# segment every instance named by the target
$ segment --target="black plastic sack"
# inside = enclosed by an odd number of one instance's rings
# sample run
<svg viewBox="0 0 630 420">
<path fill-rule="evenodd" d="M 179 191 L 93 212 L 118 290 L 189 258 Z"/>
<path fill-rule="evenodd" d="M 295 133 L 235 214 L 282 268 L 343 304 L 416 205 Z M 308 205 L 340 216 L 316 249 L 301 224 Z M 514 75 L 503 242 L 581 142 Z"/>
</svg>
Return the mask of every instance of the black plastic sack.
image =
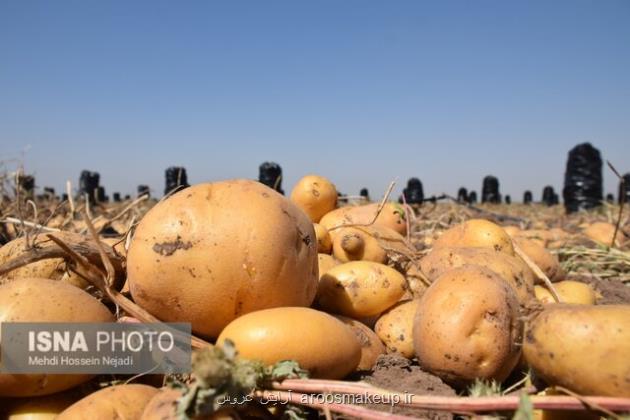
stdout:
<svg viewBox="0 0 630 420">
<path fill-rule="evenodd" d="M 368 201 L 370 201 L 369 194 L 369 192 L 367 188 L 362 188 L 360 191 L 360 196 L 364 198 Z"/>
<path fill-rule="evenodd" d="M 581 210 L 591 209 L 600 205 L 603 199 L 602 158 L 601 160 L 600 152 L 589 143 L 584 143 L 576 146 L 569 152 L 565 174 L 563 193 L 565 208 L 567 213 L 572 213 Z"/>
<path fill-rule="evenodd" d="M 530 204 L 533 200 L 533 196 L 531 191 L 527 190 L 524 193 L 523 199 L 523 203 L 526 204 Z"/>
<path fill-rule="evenodd" d="M 499 182 L 497 178 L 493 176 L 489 175 L 483 179 L 482 192 L 482 203 L 501 203 L 501 197 L 499 191 Z"/>
<path fill-rule="evenodd" d="M 509 205 L 510 203 L 511 205 L 511 197 L 510 195 L 506 195 L 505 198 L 505 203 Z"/>
<path fill-rule="evenodd" d="M 465 187 L 461 187 L 458 191 L 457 196 L 457 201 L 461 203 L 464 203 L 468 201 L 468 192 L 466 188 Z"/>
<path fill-rule="evenodd" d="M 544 187 L 542 194 L 542 202 L 548 206 L 551 206 L 557 204 L 557 195 L 553 187 L 548 185 Z"/>
<path fill-rule="evenodd" d="M 138 185 L 137 189 L 137 193 L 138 197 L 144 196 L 145 195 L 150 197 L 150 191 L 149 186 L 145 185 Z"/>
<path fill-rule="evenodd" d="M 282 194 L 285 194 L 281 187 L 282 181 L 282 169 L 278 163 L 272 162 L 265 162 L 259 166 L 259 176 L 258 181 Z"/>
<path fill-rule="evenodd" d="M 63 200 L 61 201 L 67 201 L 68 199 L 69 198 L 67 193 L 62 193 L 61 199 Z"/>
<path fill-rule="evenodd" d="M 418 178 L 410 178 L 407 183 L 407 187 L 403 189 L 403 194 L 406 204 L 421 204 L 424 200 L 423 186 L 421 182 Z"/>
<path fill-rule="evenodd" d="M 627 173 L 623 175 L 624 182 L 622 184 L 621 180 L 619 184 L 618 203 L 620 204 L 622 203 L 622 199 L 625 204 L 626 204 L 630 203 L 630 173 Z M 624 197 L 626 198 L 621 198 Z"/>
<path fill-rule="evenodd" d="M 33 176 L 29 175 L 21 175 L 18 179 L 18 183 L 21 190 L 25 192 L 28 195 L 32 196 L 35 188 L 35 179 Z"/>
<path fill-rule="evenodd" d="M 85 170 L 80 173 L 79 190 L 81 197 L 87 196 L 88 201 L 94 202 L 96 195 L 96 191 L 99 185 L 100 179 L 99 173 Z"/>
<path fill-rule="evenodd" d="M 606 199 L 607 203 L 612 204 L 614 203 L 614 195 L 612 193 L 608 193 L 606 196 Z"/>
<path fill-rule="evenodd" d="M 474 191 L 470 191 L 468 195 L 468 202 L 469 204 L 473 204 L 477 203 L 477 193 Z"/>
<path fill-rule="evenodd" d="M 121 194 L 119 192 L 115 192 L 112 194 L 112 198 L 114 202 L 120 202 L 121 200 Z"/>
<path fill-rule="evenodd" d="M 187 173 L 185 167 L 177 167 L 173 166 L 166 169 L 165 174 L 165 187 L 164 194 L 167 195 L 172 192 L 186 188 L 189 186 L 187 178 Z"/>
<path fill-rule="evenodd" d="M 96 201 L 99 203 L 104 203 L 108 202 L 109 198 L 106 194 L 105 192 L 105 188 L 102 186 L 98 186 L 96 190 Z"/>
</svg>

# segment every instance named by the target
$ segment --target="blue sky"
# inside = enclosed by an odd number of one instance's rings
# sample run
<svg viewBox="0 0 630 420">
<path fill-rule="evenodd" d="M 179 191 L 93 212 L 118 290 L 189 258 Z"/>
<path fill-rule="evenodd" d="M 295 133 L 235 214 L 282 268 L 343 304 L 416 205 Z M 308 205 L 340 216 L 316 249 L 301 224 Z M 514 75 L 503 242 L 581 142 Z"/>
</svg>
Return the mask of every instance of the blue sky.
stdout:
<svg viewBox="0 0 630 420">
<path fill-rule="evenodd" d="M 166 166 L 185 165 L 191 182 L 240 177 L 256 178 L 258 165 L 267 159 L 279 162 L 284 170 L 284 189 L 288 191 L 300 176 L 313 172 L 330 177 L 342 192 L 355 193 L 366 185 L 375 196 L 383 192 L 391 180 L 399 178 L 399 190 L 411 175 L 422 179 L 426 193 L 454 192 L 462 185 L 479 191 L 483 175 L 494 174 L 500 179 L 502 192 L 520 200 L 524 189 L 532 189 L 537 199 L 546 183 L 561 190 L 567 151 L 577 143 L 590 141 L 623 172 L 630 172 L 630 1 L 615 1 L 333 1 L 38 1 L 0 0 L 0 160 L 19 157 L 24 149 L 26 170 L 36 173 L 39 186 L 51 185 L 60 190 L 68 178 L 76 182 L 81 169 L 98 170 L 108 191 L 134 192 L 137 184 L 146 183 L 161 194 Z M 617 190 L 615 177 L 605 168 L 605 192 Z"/>
</svg>

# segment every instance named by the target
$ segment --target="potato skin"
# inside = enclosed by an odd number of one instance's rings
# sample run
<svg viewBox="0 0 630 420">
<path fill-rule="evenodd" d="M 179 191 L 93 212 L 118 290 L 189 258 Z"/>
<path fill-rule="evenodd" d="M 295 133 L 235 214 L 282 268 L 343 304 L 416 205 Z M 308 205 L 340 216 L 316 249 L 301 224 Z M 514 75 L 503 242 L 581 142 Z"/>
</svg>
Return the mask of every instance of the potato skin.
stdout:
<svg viewBox="0 0 630 420">
<path fill-rule="evenodd" d="M 400 205 L 393 202 L 388 202 L 384 206 L 375 221 L 374 220 L 379 207 L 379 203 L 375 203 L 358 206 L 347 206 L 336 209 L 326 214 L 319 222 L 322 225 L 328 229 L 334 239 L 337 229 L 332 230 L 338 226 L 360 224 L 368 224 L 374 221 L 373 225 L 386 227 L 395 231 L 402 235 L 406 235 L 406 230 L 405 209 Z"/>
<path fill-rule="evenodd" d="M 6 420 L 54 420 L 64 410 L 74 403 L 80 398 L 74 390 L 69 391 L 52 395 L 20 399 L 16 399 L 16 404 L 6 411 Z M 4 413 L 0 409 L 0 414 Z"/>
<path fill-rule="evenodd" d="M 318 291 L 317 301 L 321 308 L 331 313 L 348 316 L 356 319 L 376 315 L 396 304 L 406 291 L 405 277 L 392 268 L 378 263 L 366 261 L 352 261 L 332 268 L 321 278 Z"/>
<path fill-rule="evenodd" d="M 630 397 L 630 319 L 630 305 L 602 305 L 594 306 L 586 305 L 550 304 L 527 325 L 523 347 L 525 359 L 535 372 L 551 385 L 559 385 L 583 395 L 595 395 L 621 397 Z"/>
<path fill-rule="evenodd" d="M 376 262 L 384 264 L 388 262 L 388 250 L 400 251 L 404 254 L 407 250 L 405 244 L 405 238 L 397 232 L 391 229 L 381 226 L 373 226 L 362 226 L 343 228 L 337 230 L 334 237 L 333 244 L 333 254 L 340 262 L 359 261 L 359 260 Z"/>
<path fill-rule="evenodd" d="M 329 254 L 332 252 L 332 240 L 330 234 L 327 229 L 318 223 L 314 223 L 314 228 L 318 246 L 318 253 L 322 253 Z"/>
<path fill-rule="evenodd" d="M 519 345 L 522 335 L 522 324 L 520 320 L 518 300 L 512 288 L 494 272 L 478 266 L 467 266 L 448 271 L 441 276 L 430 286 L 421 299 L 416 314 L 413 331 L 415 351 L 421 366 L 427 370 L 439 376 L 446 381 L 456 385 L 463 385 L 477 378 L 503 381 L 517 364 L 521 353 Z"/>
<path fill-rule="evenodd" d="M 139 223 L 128 252 L 128 280 L 132 296 L 138 304 L 165 322 L 191 322 L 194 333 L 208 337 L 217 337 L 224 326 L 240 315 L 261 309 L 282 306 L 310 306 L 316 293 L 318 278 L 317 243 L 312 223 L 304 213 L 285 197 L 258 182 L 247 180 L 232 180 L 215 183 L 194 185 L 177 193 L 153 207 Z"/>
<path fill-rule="evenodd" d="M 401 302 L 383 314 L 376 323 L 375 327 L 375 331 L 378 337 L 384 342 L 387 347 L 388 352 L 396 352 L 411 360 L 415 355 L 413 336 L 413 328 L 415 316 L 419 301 L 417 299 Z"/>
<path fill-rule="evenodd" d="M 475 247 L 490 248 L 500 252 L 504 252 L 510 255 L 514 255 L 514 250 L 510 236 L 498 225 L 487 220 L 483 219 L 472 219 L 452 227 L 446 231 L 434 242 L 433 247 L 435 249 L 442 247 Z"/>
<path fill-rule="evenodd" d="M 114 317 L 104 305 L 87 293 L 76 287 L 54 280 L 34 278 L 24 278 L 15 280 L 0 287 L 0 307 L 2 311 L 0 315 L 0 323 L 5 322 L 114 322 Z M 60 374 L 49 375 L 45 374 L 0 374 L 0 396 L 21 397 L 47 395 L 69 389 L 90 379 L 93 375 L 70 374 L 66 375 Z"/>
<path fill-rule="evenodd" d="M 127 384 L 125 385 L 117 385 L 104 388 L 85 397 L 63 411 L 57 418 L 57 420 L 104 420 L 127 419 L 131 420 L 140 419 L 145 407 L 149 402 L 159 391 L 158 389 L 150 386 L 138 384 Z"/>
<path fill-rule="evenodd" d="M 611 245 L 615 229 L 615 226 L 609 223 L 603 222 L 596 222 L 587 226 L 583 231 L 583 232 L 589 239 L 602 245 L 609 246 Z M 619 247 L 622 245 L 623 233 L 618 232 L 615 241 L 615 246 Z"/>
<path fill-rule="evenodd" d="M 484 267 L 496 273 L 513 287 L 521 304 L 524 304 L 534 298 L 534 289 L 535 275 L 531 270 L 521 259 L 502 252 L 498 252 L 488 248 L 452 247 L 440 247 L 432 251 L 420 260 L 420 266 L 422 271 L 432 282 L 448 270 L 468 265 L 476 265 Z"/>
<path fill-rule="evenodd" d="M 372 369 L 380 355 L 385 354 L 386 348 L 376 333 L 361 321 L 339 315 L 335 317 L 351 328 L 360 344 L 361 348 L 361 358 L 356 370 L 359 371 L 367 371 Z"/>
<path fill-rule="evenodd" d="M 221 333 L 217 341 L 217 345 L 222 345 L 226 339 L 232 340 L 240 357 L 259 360 L 268 365 L 284 360 L 295 360 L 315 378 L 340 379 L 355 370 L 361 358 L 361 347 L 352 330 L 342 322 L 329 314 L 309 308 L 297 307 L 284 307 L 257 311 L 242 316 L 231 322 Z"/>
<path fill-rule="evenodd" d="M 552 281 L 557 280 L 563 275 L 558 258 L 545 249 L 543 246 L 531 239 L 519 238 L 515 238 L 514 242 L 547 276 Z"/>
<path fill-rule="evenodd" d="M 305 212 L 312 222 L 317 223 L 327 213 L 335 209 L 337 204 L 337 191 L 333 183 L 323 177 L 316 175 L 308 175 L 300 179 L 290 194 L 290 198 L 299 208 Z"/>
<path fill-rule="evenodd" d="M 555 283 L 554 287 L 560 298 L 563 303 L 574 304 L 594 305 L 596 301 L 596 294 L 593 288 L 587 284 L 580 282 L 568 280 Z M 537 285 L 535 288 L 535 294 L 537 299 L 544 303 L 556 303 L 553 297 L 546 287 Z"/>
<path fill-rule="evenodd" d="M 318 256 L 318 270 L 320 278 L 330 269 L 340 264 L 340 262 L 336 260 L 333 256 L 327 254 L 319 253 Z"/>
</svg>

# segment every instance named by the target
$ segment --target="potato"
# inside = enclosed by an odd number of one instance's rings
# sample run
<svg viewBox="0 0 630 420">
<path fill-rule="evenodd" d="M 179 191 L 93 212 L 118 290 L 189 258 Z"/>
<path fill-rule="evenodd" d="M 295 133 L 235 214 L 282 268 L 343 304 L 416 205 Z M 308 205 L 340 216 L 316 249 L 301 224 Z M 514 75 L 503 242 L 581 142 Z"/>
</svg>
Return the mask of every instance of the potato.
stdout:
<svg viewBox="0 0 630 420">
<path fill-rule="evenodd" d="M 261 309 L 283 306 L 310 306 L 315 296 L 318 280 L 317 245 L 313 224 L 300 209 L 280 194 L 258 182 L 246 180 L 232 180 L 208 184 L 200 184 L 180 191 L 154 206 L 143 218 L 137 228 L 129 249 L 127 262 L 129 287 L 135 302 L 165 322 L 190 322 L 194 333 L 208 337 L 216 337 L 229 322 L 243 314 Z"/>
<path fill-rule="evenodd" d="M 353 261 L 334 267 L 321 277 L 318 292 L 317 301 L 322 308 L 328 312 L 347 316 L 357 319 L 378 314 L 392 306 L 402 297 L 406 290 L 405 277 L 394 269 L 379 263 L 364 261 Z"/>
<path fill-rule="evenodd" d="M 471 219 L 448 229 L 434 242 L 433 249 L 444 247 L 474 247 L 489 248 L 512 255 L 514 255 L 514 251 L 511 238 L 501 227 L 489 221 L 482 219 Z"/>
<path fill-rule="evenodd" d="M 297 207 L 304 211 L 314 223 L 319 222 L 322 217 L 329 212 L 335 209 L 337 204 L 337 191 L 334 185 L 327 179 L 323 177 L 315 175 L 309 175 L 300 179 L 290 194 L 291 201 L 295 203 Z"/>
<path fill-rule="evenodd" d="M 553 254 L 548 251 L 542 246 L 534 241 L 522 238 L 515 238 L 514 242 L 543 272 L 551 280 L 557 280 L 564 275 L 563 274 L 558 258 Z M 536 277 L 537 282 L 541 281 Z"/>
<path fill-rule="evenodd" d="M 412 359 L 415 355 L 413 337 L 413 327 L 416 310 L 418 306 L 418 300 L 408 300 L 410 301 L 401 302 L 383 314 L 376 323 L 375 327 L 375 331 L 378 337 L 384 342 L 387 347 L 388 352 L 396 352 L 407 358 Z"/>
<path fill-rule="evenodd" d="M 563 303 L 594 305 L 596 300 L 596 294 L 594 289 L 590 285 L 580 282 L 568 280 L 555 283 L 554 287 L 560 298 Z M 550 291 L 546 287 L 537 285 L 535 288 L 535 294 L 537 299 L 544 303 L 556 303 Z"/>
<path fill-rule="evenodd" d="M 55 280 L 32 278 L 25 278 L 15 280 L 0 287 L 0 324 L 4 322 L 113 322 L 114 317 L 104 305 L 87 293 L 73 286 Z M 51 375 L 43 374 L 4 374 L 0 375 L 0 396 L 20 397 L 45 395 L 69 389 L 90 379 L 91 375 L 70 374 L 66 375 L 58 374 Z"/>
<path fill-rule="evenodd" d="M 318 223 L 314 223 L 314 228 L 318 246 L 318 253 L 330 254 L 332 250 L 332 240 L 330 235 L 327 229 Z"/>
<path fill-rule="evenodd" d="M 57 420 L 110 420 L 122 419 L 129 420 L 140 419 L 145 407 L 149 402 L 159 391 L 158 389 L 150 386 L 137 384 L 127 384 L 125 385 L 117 385 L 104 388 L 87 396 L 66 409 L 57 418 Z"/>
<path fill-rule="evenodd" d="M 601 222 L 596 222 L 589 225 L 583 229 L 583 233 L 590 239 L 602 245 L 606 246 L 610 246 L 612 242 L 615 230 L 615 226 L 609 223 Z M 617 233 L 615 240 L 615 246 L 619 248 L 622 244 L 623 234 L 621 231 Z"/>
<path fill-rule="evenodd" d="M 20 400 L 13 406 L 9 410 L 6 414 L 7 420 L 54 420 L 64 410 L 80 398 L 71 391 L 67 393 L 62 393 L 32 398 L 25 400 Z"/>
<path fill-rule="evenodd" d="M 319 253 L 318 256 L 318 270 L 320 278 L 329 270 L 334 267 L 340 264 L 340 262 L 336 260 L 333 256 L 326 254 Z"/>
<path fill-rule="evenodd" d="M 384 264 L 388 262 L 388 251 L 392 250 L 404 253 L 407 251 L 405 244 L 405 238 L 396 231 L 380 226 L 370 226 L 366 227 L 351 227 L 339 229 L 334 236 L 333 245 L 333 255 L 341 262 L 355 261 L 359 260 L 376 262 Z"/>
<path fill-rule="evenodd" d="M 523 349 L 525 359 L 538 375 L 551 385 L 560 385 L 582 395 L 595 395 L 621 397 L 630 397 L 630 319 L 630 305 L 586 305 L 550 304 L 537 316 L 527 324 Z"/>
<path fill-rule="evenodd" d="M 375 203 L 358 206 L 350 206 L 339 208 L 328 213 L 318 222 L 328 229 L 334 239 L 337 229 L 333 229 L 339 226 L 359 224 L 363 225 L 371 223 L 376 226 L 382 226 L 394 230 L 402 235 L 406 235 L 406 220 L 405 211 L 403 206 L 393 202 L 387 202 L 375 220 L 380 203 Z"/>
<path fill-rule="evenodd" d="M 361 346 L 361 358 L 356 370 L 361 371 L 371 370 L 379 356 L 386 353 L 386 348 L 377 335 L 377 334 L 364 323 L 354 319 L 338 315 L 336 317 L 350 327 L 354 333 Z"/>
<path fill-rule="evenodd" d="M 503 230 L 512 238 L 520 235 L 522 231 L 522 230 L 515 226 L 502 226 Z"/>
<path fill-rule="evenodd" d="M 244 315 L 231 322 L 221 333 L 216 343 L 221 346 L 227 338 L 233 341 L 240 357 L 259 360 L 268 365 L 284 360 L 296 360 L 303 369 L 308 370 L 313 378 L 340 379 L 355 370 L 361 358 L 361 347 L 352 330 L 342 322 L 330 315 L 310 308 L 296 307 L 285 307 L 262 310 Z"/>
<path fill-rule="evenodd" d="M 434 281 L 448 270 L 468 265 L 478 265 L 492 270 L 513 287 L 521 304 L 524 304 L 534 298 L 534 283 L 535 275 L 521 259 L 502 252 L 497 252 L 490 248 L 442 247 L 433 250 L 420 260 L 420 268 L 430 281 Z"/>
<path fill-rule="evenodd" d="M 66 271 L 65 262 L 63 258 L 53 258 L 37 261 L 11 271 L 0 276 L 0 283 L 4 283 L 10 280 L 29 277 L 46 278 L 56 280 L 62 279 Z M 0 265 L 19 256 L 25 252 L 26 248 L 26 241 L 24 237 L 20 237 L 15 239 L 0 247 Z M 34 241 L 37 243 L 44 241 L 49 241 L 46 237 L 40 236 Z"/>
<path fill-rule="evenodd" d="M 519 361 L 522 332 L 522 324 L 520 320 L 518 299 L 512 288 L 494 272 L 478 266 L 467 266 L 447 271 L 434 282 L 421 298 L 416 314 L 413 331 L 414 346 L 420 365 L 430 372 L 455 385 L 462 385 L 477 379 L 496 380 L 500 382 L 506 378 Z"/>
</svg>

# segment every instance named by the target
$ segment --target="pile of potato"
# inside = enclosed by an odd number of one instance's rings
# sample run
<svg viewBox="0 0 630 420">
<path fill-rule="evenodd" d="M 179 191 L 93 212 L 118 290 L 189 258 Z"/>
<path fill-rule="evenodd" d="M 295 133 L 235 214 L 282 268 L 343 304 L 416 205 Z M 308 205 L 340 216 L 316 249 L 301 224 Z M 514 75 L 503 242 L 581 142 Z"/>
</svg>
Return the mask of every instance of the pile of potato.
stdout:
<svg viewBox="0 0 630 420">
<path fill-rule="evenodd" d="M 418 361 L 421 367 L 461 390 L 477 379 L 503 381 L 516 371 L 530 368 L 550 385 L 560 385 L 582 394 L 630 397 L 630 305 L 596 305 L 597 294 L 588 284 L 567 280 L 553 251 L 566 239 L 567 233 L 559 229 L 522 230 L 515 227 L 503 227 L 484 219 L 472 219 L 443 231 L 423 258 L 406 236 L 411 208 L 394 203 L 339 206 L 336 187 L 327 179 L 313 174 L 301 179 L 287 198 L 256 181 L 236 180 L 196 185 L 178 192 L 154 206 L 140 221 L 126 251 L 127 291 L 137 304 L 164 322 L 190 322 L 194 334 L 214 343 L 234 342 L 241 357 L 260 360 L 267 364 L 294 359 L 315 378 L 341 379 L 358 370 L 370 370 L 380 355 L 394 352 Z M 52 405 L 50 396 L 14 405 L 14 416 L 27 412 L 60 414 L 58 419 L 103 418 L 174 418 L 175 392 L 146 385 L 120 385 L 106 388 L 81 399 L 72 390 L 91 379 L 89 375 L 0 375 L 0 397 L 39 397 L 62 392 Z M 4 276 L 0 290 L 0 322 L 99 322 L 116 320 L 111 310 L 85 290 L 81 281 L 68 281 L 62 258 L 33 264 Z M 18 241 L 0 248 L 0 263 L 20 253 L 24 247 Z M 531 266 L 533 262 L 552 283 L 562 303 L 558 303 Z"/>
</svg>

